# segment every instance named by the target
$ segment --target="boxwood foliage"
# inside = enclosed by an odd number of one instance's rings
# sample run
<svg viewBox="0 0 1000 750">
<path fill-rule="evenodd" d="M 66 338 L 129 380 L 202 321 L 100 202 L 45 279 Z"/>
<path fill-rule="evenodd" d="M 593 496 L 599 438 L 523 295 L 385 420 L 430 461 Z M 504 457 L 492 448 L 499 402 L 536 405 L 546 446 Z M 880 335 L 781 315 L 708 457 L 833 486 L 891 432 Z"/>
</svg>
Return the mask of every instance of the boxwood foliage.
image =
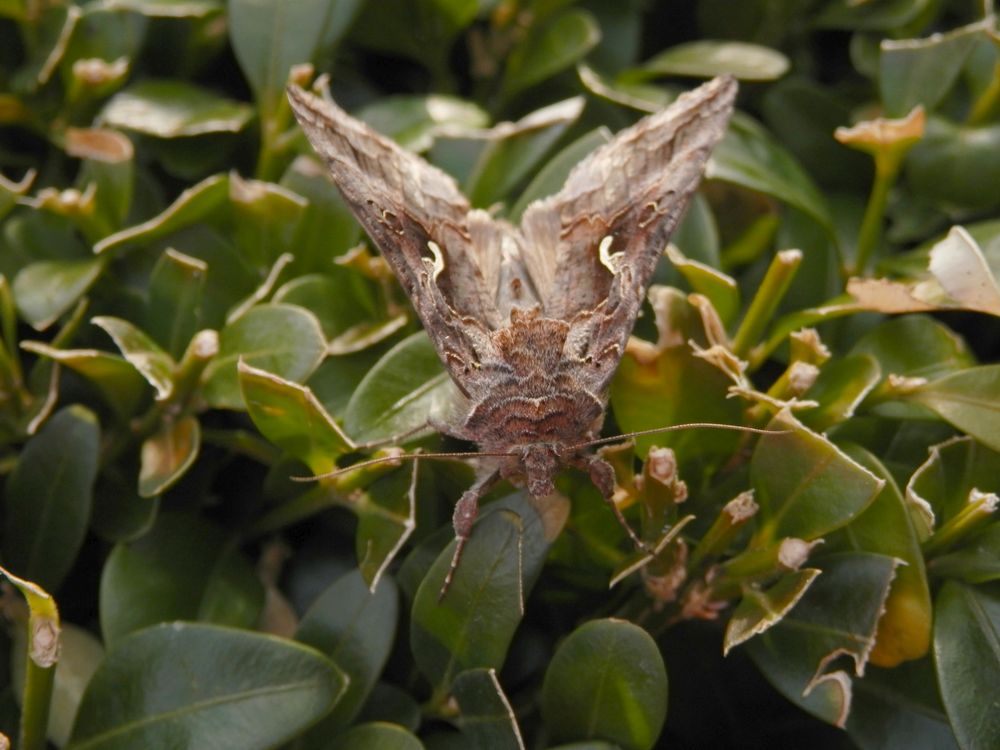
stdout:
<svg viewBox="0 0 1000 750">
<path fill-rule="evenodd" d="M 996 364 L 1000 309 L 1000 39 L 990 4 L 951 0 L 678 2 L 539 0 L 3 0 L 0 5 L 0 550 L 6 585 L 0 663 L 0 729 L 20 747 L 117 748 L 577 748 L 731 747 L 1000 748 L 1000 365 Z M 637 553 L 587 478 L 568 470 L 544 504 L 507 485 L 490 494 L 447 597 L 437 596 L 451 553 L 450 509 L 471 480 L 471 461 L 380 463 L 310 484 L 291 480 L 404 449 L 466 450 L 425 427 L 429 414 L 447 414 L 451 385 L 396 282 L 357 226 L 296 128 L 283 93 L 287 82 L 328 87 L 345 108 L 454 175 L 475 204 L 515 220 L 531 200 L 553 192 L 576 161 L 621 128 L 705 78 L 725 71 L 742 79 L 739 109 L 663 262 L 613 386 L 607 436 L 701 420 L 772 429 L 766 434 L 694 430 L 639 436 L 601 449 L 617 470 L 617 504 L 652 551 Z"/>
</svg>

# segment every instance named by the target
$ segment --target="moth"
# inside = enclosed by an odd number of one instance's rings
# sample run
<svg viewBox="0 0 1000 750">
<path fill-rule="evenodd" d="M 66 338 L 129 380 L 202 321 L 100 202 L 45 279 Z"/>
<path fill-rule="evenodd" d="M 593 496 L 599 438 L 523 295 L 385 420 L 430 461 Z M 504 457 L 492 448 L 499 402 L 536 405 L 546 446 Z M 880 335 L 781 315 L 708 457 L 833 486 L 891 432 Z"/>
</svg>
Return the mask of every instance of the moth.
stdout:
<svg viewBox="0 0 1000 750">
<path fill-rule="evenodd" d="M 578 164 L 557 193 L 526 208 L 519 227 L 472 208 L 453 178 L 351 116 L 331 102 L 290 86 L 288 95 L 294 114 L 345 200 L 406 291 L 441 360 L 464 399 L 459 420 L 437 428 L 454 437 L 476 443 L 483 457 L 474 482 L 455 505 L 453 523 L 457 541 L 446 589 L 475 521 L 480 497 L 502 477 L 525 487 L 535 499 L 554 494 L 554 476 L 567 465 L 585 470 L 633 538 L 638 541 L 613 502 L 613 467 L 588 449 L 602 427 L 611 383 L 659 258 L 697 186 L 712 149 L 724 134 L 738 89 L 734 79 L 724 75 L 680 96 L 672 105 L 629 126 Z"/>
</svg>

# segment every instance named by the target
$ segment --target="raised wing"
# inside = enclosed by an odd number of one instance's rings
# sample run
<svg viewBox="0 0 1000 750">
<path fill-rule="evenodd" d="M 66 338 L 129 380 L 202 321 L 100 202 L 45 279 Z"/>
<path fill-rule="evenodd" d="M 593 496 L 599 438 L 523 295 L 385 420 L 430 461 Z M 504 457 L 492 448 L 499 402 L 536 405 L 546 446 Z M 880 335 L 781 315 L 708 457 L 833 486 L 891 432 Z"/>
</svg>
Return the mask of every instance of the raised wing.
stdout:
<svg viewBox="0 0 1000 750">
<path fill-rule="evenodd" d="M 482 211 L 473 211 L 451 177 L 354 118 L 332 103 L 292 86 L 287 90 L 291 106 L 310 143 L 324 160 L 333 179 L 354 214 L 379 249 L 409 295 L 418 314 L 457 384 L 465 391 L 472 385 L 480 358 L 489 350 L 488 330 L 504 325 L 504 317 L 496 307 L 497 292 L 503 272 L 504 245 L 516 242 L 516 237 Z"/>
<path fill-rule="evenodd" d="M 672 232 L 697 186 L 711 151 L 724 133 L 738 89 L 733 77 L 719 77 L 678 98 L 670 107 L 643 119 L 621 132 L 574 168 L 559 193 L 529 206 L 522 219 L 523 259 L 534 281 L 546 316 L 569 321 L 576 330 L 571 340 L 578 342 L 574 355 L 593 363 L 596 385 L 604 385 L 615 369 L 654 270 Z"/>
</svg>

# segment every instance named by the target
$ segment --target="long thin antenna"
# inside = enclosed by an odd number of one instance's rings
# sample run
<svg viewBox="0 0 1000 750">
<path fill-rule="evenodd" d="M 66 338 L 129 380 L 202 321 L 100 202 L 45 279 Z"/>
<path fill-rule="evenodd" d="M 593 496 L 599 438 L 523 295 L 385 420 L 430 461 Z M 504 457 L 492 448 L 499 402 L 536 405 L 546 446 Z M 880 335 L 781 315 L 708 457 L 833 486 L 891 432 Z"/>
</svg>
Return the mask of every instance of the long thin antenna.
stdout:
<svg viewBox="0 0 1000 750">
<path fill-rule="evenodd" d="M 569 450 L 578 450 L 583 448 L 606 444 L 626 439 L 643 436 L 690 429 L 714 429 L 743 432 L 757 434 L 785 434 L 790 430 L 773 430 L 721 423 L 695 422 L 624 433 L 614 436 L 600 438 L 569 446 Z"/>
<path fill-rule="evenodd" d="M 342 467 L 322 474 L 306 476 L 291 476 L 291 480 L 297 482 L 309 482 L 338 477 L 359 469 L 386 463 L 394 463 L 407 460 L 441 459 L 456 458 L 465 459 L 485 456 L 502 457 L 511 454 L 496 452 L 442 452 L 440 453 L 412 453 L 396 455 L 388 455 L 359 462 L 346 467 Z"/>
</svg>

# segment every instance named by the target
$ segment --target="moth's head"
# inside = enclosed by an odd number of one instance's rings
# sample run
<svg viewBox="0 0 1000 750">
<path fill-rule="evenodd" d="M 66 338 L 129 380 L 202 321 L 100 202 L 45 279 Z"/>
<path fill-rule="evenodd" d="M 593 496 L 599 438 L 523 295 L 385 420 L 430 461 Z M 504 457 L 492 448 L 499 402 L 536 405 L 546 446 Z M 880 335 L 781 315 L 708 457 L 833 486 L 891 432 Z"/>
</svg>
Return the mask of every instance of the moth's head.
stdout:
<svg viewBox="0 0 1000 750">
<path fill-rule="evenodd" d="M 553 494 L 555 490 L 553 479 L 560 467 L 561 463 L 559 456 L 553 446 L 541 443 L 524 446 L 520 449 L 520 462 L 527 481 L 527 489 L 532 496 L 537 498 L 546 497 Z"/>
</svg>

